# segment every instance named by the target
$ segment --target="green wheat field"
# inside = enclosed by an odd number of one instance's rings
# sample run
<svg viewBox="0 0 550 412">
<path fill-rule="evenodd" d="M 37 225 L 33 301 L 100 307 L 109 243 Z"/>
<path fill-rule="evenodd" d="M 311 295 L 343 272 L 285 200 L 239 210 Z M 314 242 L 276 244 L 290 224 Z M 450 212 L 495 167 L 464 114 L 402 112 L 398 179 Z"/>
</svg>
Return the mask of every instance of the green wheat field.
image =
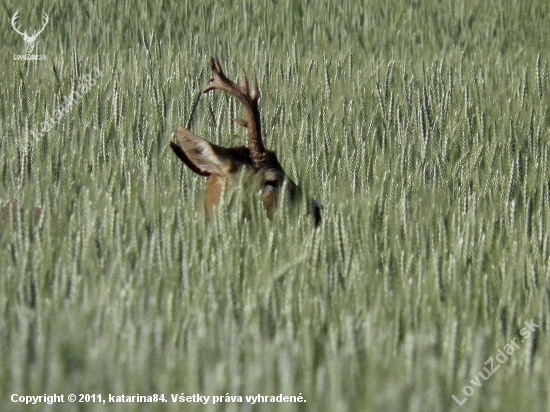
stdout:
<svg viewBox="0 0 550 412">
<path fill-rule="evenodd" d="M 1 411 L 547 411 L 550 407 L 550 4 L 547 0 L 475 1 L 327 1 L 273 0 L 262 2 L 83 1 L 53 0 L 32 4 L 6 0 L 0 8 L 0 199 L 18 207 L 4 206 L 0 223 L 0 407 Z M 218 55 L 228 77 L 239 81 L 242 68 L 258 75 L 262 124 L 267 148 L 276 151 L 287 174 L 323 205 L 323 223 L 315 230 L 305 213 L 279 214 L 271 221 L 265 216 L 259 197 L 239 191 L 233 208 L 221 206 L 209 220 L 200 206 L 206 180 L 184 167 L 168 146 L 176 126 L 189 124 L 195 133 L 221 146 L 245 145 L 245 132 L 229 120 L 243 113 L 235 100 L 217 91 L 195 100 L 210 78 L 209 57 Z M 25 60 L 25 43 L 10 22 L 18 10 L 17 27 L 30 35 L 50 19 L 32 49 L 38 60 Z M 25 396 L 55 395 L 65 402 L 27 404 Z M 144 402 L 112 403 L 139 394 Z"/>
</svg>

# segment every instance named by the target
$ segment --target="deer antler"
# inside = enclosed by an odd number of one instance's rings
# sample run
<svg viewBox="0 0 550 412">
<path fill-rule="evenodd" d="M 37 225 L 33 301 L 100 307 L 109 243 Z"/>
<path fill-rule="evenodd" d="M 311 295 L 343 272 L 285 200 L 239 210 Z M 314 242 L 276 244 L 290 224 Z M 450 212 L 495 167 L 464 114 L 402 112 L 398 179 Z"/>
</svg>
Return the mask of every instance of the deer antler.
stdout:
<svg viewBox="0 0 550 412">
<path fill-rule="evenodd" d="M 43 27 L 38 31 L 33 33 L 33 34 L 31 37 L 34 39 L 36 39 L 45 28 L 47 24 L 49 21 L 49 17 L 45 12 L 44 17 L 45 21 Z"/>
<path fill-rule="evenodd" d="M 258 170 L 265 156 L 266 152 L 262 139 L 261 132 L 260 115 L 258 107 L 258 100 L 260 95 L 256 76 L 254 76 L 254 84 L 252 93 L 249 93 L 249 85 L 245 70 L 243 70 L 243 86 L 238 85 L 226 77 L 219 61 L 217 58 L 211 57 L 210 64 L 213 71 L 213 77 L 210 79 L 209 84 L 203 91 L 204 94 L 216 89 L 220 90 L 236 98 L 244 107 L 246 116 L 246 120 L 236 119 L 232 119 L 238 124 L 244 127 L 248 130 L 248 144 L 250 151 L 254 169 Z"/>
<path fill-rule="evenodd" d="M 23 39 L 27 42 L 33 43 L 44 29 L 49 21 L 49 16 L 46 14 L 44 14 L 45 21 L 43 27 L 39 30 L 34 32 L 31 36 L 27 35 L 26 30 L 25 32 L 21 32 L 16 24 L 17 20 L 19 16 L 19 12 L 17 10 L 16 12 L 12 18 L 12 21 L 11 21 L 13 29 L 19 34 L 23 37 Z"/>
<path fill-rule="evenodd" d="M 25 38 L 29 37 L 28 36 L 26 33 L 26 30 L 25 32 L 21 32 L 16 25 L 16 22 L 19 16 L 18 11 L 15 11 L 17 12 L 13 15 L 11 23 L 14 30 L 19 34 Z"/>
</svg>

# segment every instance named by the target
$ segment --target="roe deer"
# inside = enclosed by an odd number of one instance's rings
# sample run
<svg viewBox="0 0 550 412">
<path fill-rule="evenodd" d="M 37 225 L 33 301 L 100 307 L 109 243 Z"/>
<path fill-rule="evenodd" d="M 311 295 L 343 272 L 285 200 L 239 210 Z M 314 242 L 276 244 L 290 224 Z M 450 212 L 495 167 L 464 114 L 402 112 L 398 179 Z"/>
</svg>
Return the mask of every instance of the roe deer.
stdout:
<svg viewBox="0 0 550 412">
<path fill-rule="evenodd" d="M 10 222 L 10 220 L 16 217 L 18 213 L 22 213 L 23 210 L 16 201 L 0 198 L 0 216 L 2 216 L 2 219 L 5 224 Z M 40 207 L 35 207 L 33 213 L 35 221 L 40 220 L 43 211 Z"/>
<path fill-rule="evenodd" d="M 211 213 L 216 205 L 220 202 L 224 185 L 231 185 L 235 183 L 236 174 L 243 171 L 249 175 L 260 190 L 261 196 L 267 215 L 271 219 L 277 205 L 277 199 L 282 191 L 286 190 L 286 196 L 292 204 L 298 204 L 301 196 L 301 190 L 285 173 L 274 152 L 265 149 L 261 134 L 260 114 L 258 106 L 258 100 L 260 96 L 257 80 L 255 75 L 252 93 L 249 92 L 249 84 L 246 74 L 243 69 L 243 85 L 238 85 L 226 77 L 218 59 L 211 58 L 210 63 L 213 73 L 208 85 L 203 89 L 203 94 L 218 89 L 234 97 L 243 105 L 245 112 L 245 120 L 233 119 L 237 124 L 246 128 L 248 133 L 248 146 L 225 148 L 211 143 L 182 127 L 178 127 L 175 132 L 177 142 L 170 142 L 170 146 L 178 157 L 194 172 L 208 178 L 205 194 L 207 210 Z M 308 213 L 312 216 L 315 226 L 319 226 L 321 219 L 321 207 L 316 200 L 312 199 L 308 205 Z"/>
</svg>

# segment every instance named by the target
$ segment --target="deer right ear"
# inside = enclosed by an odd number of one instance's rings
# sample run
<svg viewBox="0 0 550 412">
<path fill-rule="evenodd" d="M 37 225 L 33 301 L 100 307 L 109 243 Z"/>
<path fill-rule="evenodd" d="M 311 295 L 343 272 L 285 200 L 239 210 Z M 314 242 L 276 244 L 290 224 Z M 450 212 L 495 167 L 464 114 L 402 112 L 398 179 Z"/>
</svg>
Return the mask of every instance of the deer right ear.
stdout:
<svg viewBox="0 0 550 412">
<path fill-rule="evenodd" d="M 178 157 L 194 172 L 202 176 L 210 176 L 211 174 L 224 175 L 224 169 L 225 159 L 216 152 L 216 146 L 186 129 L 182 127 L 178 127 L 175 132 L 178 143 L 170 142 L 170 146 Z"/>
</svg>

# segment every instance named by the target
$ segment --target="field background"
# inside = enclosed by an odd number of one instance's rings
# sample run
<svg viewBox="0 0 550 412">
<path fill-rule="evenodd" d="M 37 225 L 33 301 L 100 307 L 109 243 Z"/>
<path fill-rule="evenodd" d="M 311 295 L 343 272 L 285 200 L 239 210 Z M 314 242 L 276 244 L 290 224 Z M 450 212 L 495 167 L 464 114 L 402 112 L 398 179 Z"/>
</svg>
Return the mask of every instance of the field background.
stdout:
<svg viewBox="0 0 550 412">
<path fill-rule="evenodd" d="M 0 409 L 8 410 L 105 411 L 399 411 L 546 411 L 550 406 L 550 232 L 550 93 L 549 88 L 550 4 L 547 0 L 477 1 L 315 1 L 221 2 L 215 6 L 196 2 L 143 1 L 134 2 L 45 1 L 42 5 L 6 0 L 0 7 L 0 198 L 18 200 L 21 210 L 0 224 Z M 260 103 L 267 148 L 276 150 L 287 173 L 324 206 L 322 227 L 314 231 L 305 216 L 280 216 L 269 223 L 255 199 L 252 218 L 243 222 L 238 211 L 223 209 L 209 222 L 198 208 L 205 180 L 185 169 L 167 146 L 174 128 L 192 119 L 195 133 L 225 146 L 245 144 L 244 133 L 229 121 L 241 108 L 219 92 L 202 97 L 193 113 L 193 99 L 210 78 L 208 57 L 218 55 L 230 79 L 239 77 L 241 68 L 257 73 L 262 94 Z M 26 406 L 9 402 L 12 393 L 25 395 L 58 394 L 165 394 L 168 404 L 69 404 Z M 237 403 L 210 405 L 171 403 L 170 394 L 211 395 L 303 395 L 307 403 L 249 405 Z M 29 33 L 40 26 L 44 12 L 51 20 L 36 42 L 35 52 L 47 58 L 37 62 L 14 61 L 13 54 L 24 54 L 24 42 L 9 25 L 15 10 L 20 12 L 19 25 Z M 471 383 L 487 360 L 514 339 L 519 347 L 480 388 Z M 89 76 L 93 79 L 90 89 L 45 135 L 36 131 Z M 518 331 L 530 320 L 540 326 L 524 342 Z M 466 384 L 475 392 L 460 408 L 451 396 L 462 399 Z M 44 208 L 40 220 L 34 218 L 34 206 Z"/>
</svg>

